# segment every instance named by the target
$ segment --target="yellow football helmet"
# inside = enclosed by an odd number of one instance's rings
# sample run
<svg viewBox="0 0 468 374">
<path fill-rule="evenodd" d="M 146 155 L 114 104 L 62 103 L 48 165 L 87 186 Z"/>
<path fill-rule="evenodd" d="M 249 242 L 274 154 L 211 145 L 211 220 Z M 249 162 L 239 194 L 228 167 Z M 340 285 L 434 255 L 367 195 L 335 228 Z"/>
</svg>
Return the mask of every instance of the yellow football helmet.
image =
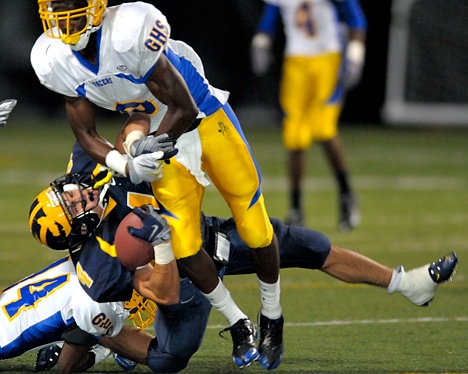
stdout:
<svg viewBox="0 0 468 374">
<path fill-rule="evenodd" d="M 141 329 L 145 329 L 149 327 L 153 322 L 155 318 L 157 307 L 155 302 L 140 295 L 133 289 L 133 292 L 131 300 L 125 302 L 124 306 L 130 313 L 129 320 L 131 320 L 135 327 Z"/>
<path fill-rule="evenodd" d="M 47 36 L 52 38 L 61 39 L 65 44 L 69 44 L 72 49 L 76 50 L 80 50 L 85 48 L 89 40 L 90 35 L 101 27 L 103 15 L 107 6 L 107 0 L 38 0 L 40 20 L 42 20 L 44 31 Z"/>
<path fill-rule="evenodd" d="M 98 204 L 104 210 L 108 203 L 107 193 L 108 185 L 98 188 L 99 192 L 99 199 L 96 199 L 94 206 L 88 206 L 84 195 L 84 191 L 88 190 L 94 183 L 92 175 L 74 173 L 76 174 L 66 174 L 53 181 L 50 186 L 41 192 L 34 200 L 31 206 L 29 214 L 29 227 L 32 234 L 38 242 L 54 250 L 60 250 L 73 249 L 79 247 L 94 231 L 100 224 L 102 217 L 93 210 Z M 62 194 L 72 188 L 80 192 L 82 198 L 71 205 L 69 205 L 65 202 Z M 74 214 L 73 211 L 75 205 L 79 205 L 81 207 L 79 215 Z"/>
<path fill-rule="evenodd" d="M 37 195 L 31 206 L 29 216 L 29 228 L 36 240 L 47 247 L 58 250 L 68 250 L 67 239 L 71 231 L 71 218 L 63 208 L 59 197 L 56 193 L 54 187 L 50 186 Z"/>
</svg>

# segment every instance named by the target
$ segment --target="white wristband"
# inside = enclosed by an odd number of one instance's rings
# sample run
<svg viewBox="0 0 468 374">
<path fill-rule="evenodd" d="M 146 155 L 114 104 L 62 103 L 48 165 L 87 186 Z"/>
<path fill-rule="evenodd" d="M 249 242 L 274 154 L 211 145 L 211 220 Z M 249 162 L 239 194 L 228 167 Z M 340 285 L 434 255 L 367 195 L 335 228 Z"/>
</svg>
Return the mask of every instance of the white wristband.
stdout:
<svg viewBox="0 0 468 374">
<path fill-rule="evenodd" d="M 361 41 L 355 40 L 351 40 L 348 44 L 347 46 L 346 55 L 349 60 L 354 62 L 357 64 L 362 64 L 364 63 L 365 51 L 365 46 L 363 42 Z"/>
<path fill-rule="evenodd" d="M 106 166 L 108 167 L 112 170 L 124 176 L 128 176 L 127 175 L 126 171 L 127 161 L 121 153 L 117 150 L 111 150 L 106 156 L 105 163 L 106 161 Z"/>
<path fill-rule="evenodd" d="M 155 246 L 154 245 L 155 263 L 162 265 L 170 263 L 171 261 L 175 259 L 170 240 L 165 242 L 164 242 Z"/>
<path fill-rule="evenodd" d="M 126 140 L 122 143 L 126 153 L 130 156 L 131 156 L 130 150 L 131 146 L 135 141 L 140 139 L 144 137 L 146 135 L 140 130 L 133 130 L 126 136 Z"/>
</svg>

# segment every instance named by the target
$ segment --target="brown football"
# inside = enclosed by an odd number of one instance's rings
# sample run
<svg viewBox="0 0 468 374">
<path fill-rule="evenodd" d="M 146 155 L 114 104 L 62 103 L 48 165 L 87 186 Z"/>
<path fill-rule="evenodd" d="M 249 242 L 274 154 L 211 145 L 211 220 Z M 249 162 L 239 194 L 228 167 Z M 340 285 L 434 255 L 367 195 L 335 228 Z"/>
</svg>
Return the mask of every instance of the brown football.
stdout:
<svg viewBox="0 0 468 374">
<path fill-rule="evenodd" d="M 115 236 L 114 242 L 117 256 L 123 266 L 134 272 L 137 267 L 145 265 L 154 259 L 154 250 L 152 245 L 148 242 L 131 235 L 128 231 L 128 227 L 143 228 L 143 223 L 139 216 L 132 212 L 130 212 L 121 222 L 118 227 Z"/>
</svg>

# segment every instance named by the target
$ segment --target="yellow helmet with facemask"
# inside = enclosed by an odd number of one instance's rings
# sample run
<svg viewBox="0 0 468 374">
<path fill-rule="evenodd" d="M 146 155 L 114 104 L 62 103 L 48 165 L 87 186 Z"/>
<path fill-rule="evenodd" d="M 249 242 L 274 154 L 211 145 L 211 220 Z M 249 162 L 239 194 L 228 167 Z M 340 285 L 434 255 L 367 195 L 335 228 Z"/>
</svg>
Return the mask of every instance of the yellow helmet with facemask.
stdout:
<svg viewBox="0 0 468 374">
<path fill-rule="evenodd" d="M 73 50 L 81 50 L 85 48 L 88 43 L 90 35 L 101 27 L 102 18 L 107 5 L 107 0 L 38 0 L 40 18 L 42 21 L 45 34 L 49 37 L 59 39 L 66 44 L 70 45 Z"/>
</svg>

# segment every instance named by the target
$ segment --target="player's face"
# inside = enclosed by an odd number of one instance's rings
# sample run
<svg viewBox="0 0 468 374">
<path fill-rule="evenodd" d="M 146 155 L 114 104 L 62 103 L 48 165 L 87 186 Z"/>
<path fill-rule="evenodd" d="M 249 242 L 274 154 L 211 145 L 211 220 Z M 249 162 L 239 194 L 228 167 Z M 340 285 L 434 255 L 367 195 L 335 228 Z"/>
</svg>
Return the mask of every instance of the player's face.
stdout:
<svg viewBox="0 0 468 374">
<path fill-rule="evenodd" d="M 70 35 L 79 32 L 85 28 L 87 20 L 84 16 L 77 17 L 72 15 L 69 20 L 69 21 L 65 18 L 59 18 L 59 27 L 64 34 Z M 72 11 L 76 9 L 82 9 L 88 5 L 86 0 L 82 1 L 78 1 L 56 1 L 52 3 L 52 8 L 53 12 L 65 12 Z"/>
<path fill-rule="evenodd" d="M 80 191 L 77 187 L 72 187 L 75 185 L 70 185 L 71 187 L 67 188 L 67 190 L 62 193 L 62 197 L 64 200 L 73 219 L 74 218 L 85 212 L 92 211 L 100 215 L 102 213 L 102 209 L 99 205 L 99 191 L 88 188 Z"/>
</svg>

